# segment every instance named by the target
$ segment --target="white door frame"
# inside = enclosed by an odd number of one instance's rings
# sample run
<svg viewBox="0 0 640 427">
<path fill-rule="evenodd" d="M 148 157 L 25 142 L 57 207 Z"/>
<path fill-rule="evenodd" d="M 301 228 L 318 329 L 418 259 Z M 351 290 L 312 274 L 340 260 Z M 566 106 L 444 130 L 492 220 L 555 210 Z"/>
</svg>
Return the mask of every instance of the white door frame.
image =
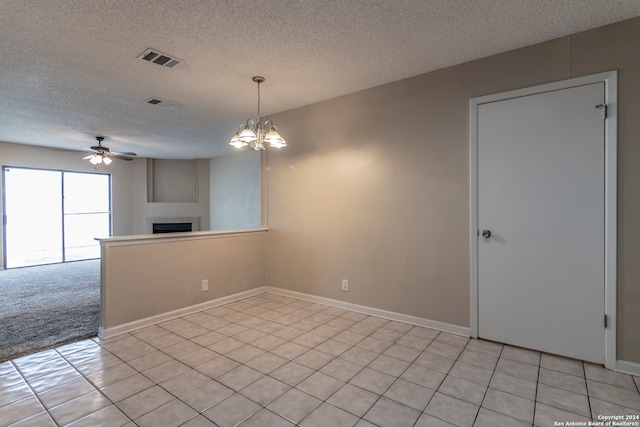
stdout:
<svg viewBox="0 0 640 427">
<path fill-rule="evenodd" d="M 470 316 L 471 336 L 478 338 L 478 245 L 479 241 L 478 234 L 478 107 L 482 104 L 601 82 L 605 82 L 605 99 L 607 119 L 605 123 L 605 233 L 604 243 L 605 247 L 605 303 L 604 312 L 608 321 L 605 330 L 605 367 L 615 369 L 617 360 L 616 351 L 617 309 L 616 296 L 617 270 L 617 71 L 606 72 L 517 90 L 473 98 L 470 101 L 470 241 L 470 279 L 471 297 Z"/>
</svg>

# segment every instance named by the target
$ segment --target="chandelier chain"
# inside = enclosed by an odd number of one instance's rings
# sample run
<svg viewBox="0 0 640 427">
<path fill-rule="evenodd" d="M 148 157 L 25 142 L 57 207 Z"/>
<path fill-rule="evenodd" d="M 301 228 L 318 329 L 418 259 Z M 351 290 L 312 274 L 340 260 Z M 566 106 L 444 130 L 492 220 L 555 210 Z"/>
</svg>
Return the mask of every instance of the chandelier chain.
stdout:
<svg viewBox="0 0 640 427">
<path fill-rule="evenodd" d="M 258 100 L 257 107 L 258 105 L 257 113 L 257 117 L 258 123 L 260 120 L 260 103 L 261 99 L 260 94 L 260 82 L 258 82 L 257 85 L 257 96 Z"/>
</svg>

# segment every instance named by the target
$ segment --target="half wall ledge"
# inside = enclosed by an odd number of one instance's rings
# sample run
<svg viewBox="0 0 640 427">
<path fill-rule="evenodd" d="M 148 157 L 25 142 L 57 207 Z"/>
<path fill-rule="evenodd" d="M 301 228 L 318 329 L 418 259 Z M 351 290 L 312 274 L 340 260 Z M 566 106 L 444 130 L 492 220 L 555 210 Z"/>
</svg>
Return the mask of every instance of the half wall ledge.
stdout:
<svg viewBox="0 0 640 427">
<path fill-rule="evenodd" d="M 243 235 L 248 235 L 263 234 L 267 232 L 269 228 L 257 228 L 255 229 L 215 231 L 197 231 L 185 233 L 173 233 L 151 234 L 116 236 L 105 238 L 96 238 L 95 240 L 99 241 L 102 247 L 156 243 L 160 241 L 198 240 L 203 239 L 233 237 Z"/>
</svg>

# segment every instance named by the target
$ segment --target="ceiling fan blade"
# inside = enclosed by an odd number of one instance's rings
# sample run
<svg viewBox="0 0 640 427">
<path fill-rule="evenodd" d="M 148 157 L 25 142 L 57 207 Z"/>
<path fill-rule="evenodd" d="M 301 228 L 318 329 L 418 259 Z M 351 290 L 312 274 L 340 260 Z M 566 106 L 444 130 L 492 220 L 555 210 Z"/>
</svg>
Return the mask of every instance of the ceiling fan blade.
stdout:
<svg viewBox="0 0 640 427">
<path fill-rule="evenodd" d="M 107 147 L 102 145 L 102 142 L 105 138 L 97 135 L 96 140 L 98 141 L 98 145 L 89 147 L 85 147 L 84 150 L 96 154 L 91 154 L 83 158 L 83 160 L 91 159 L 96 155 L 102 158 L 110 158 L 119 159 L 127 161 L 131 161 L 138 154 L 131 152 L 113 152 Z"/>
<path fill-rule="evenodd" d="M 133 160 L 132 158 L 113 153 L 110 153 L 109 157 L 129 161 Z"/>
<path fill-rule="evenodd" d="M 50 150 L 54 151 L 63 152 L 73 152 L 86 151 L 77 149 L 66 148 L 50 147 Z"/>
<path fill-rule="evenodd" d="M 132 152 L 119 152 L 111 151 L 110 153 L 113 155 L 130 157 L 134 157 L 138 155 L 137 154 Z"/>
</svg>

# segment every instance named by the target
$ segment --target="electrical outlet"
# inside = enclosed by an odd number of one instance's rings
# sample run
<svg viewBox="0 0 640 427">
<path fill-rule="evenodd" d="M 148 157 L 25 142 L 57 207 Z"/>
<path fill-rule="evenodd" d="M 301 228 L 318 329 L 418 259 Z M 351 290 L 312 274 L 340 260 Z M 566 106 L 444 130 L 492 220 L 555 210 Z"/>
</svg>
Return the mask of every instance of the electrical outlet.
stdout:
<svg viewBox="0 0 640 427">
<path fill-rule="evenodd" d="M 209 283 L 208 279 L 203 279 L 202 282 L 202 291 L 208 291 L 209 287 Z"/>
<path fill-rule="evenodd" d="M 349 283 L 347 279 L 342 279 L 342 290 L 344 291 L 348 291 L 349 289 Z"/>
</svg>

